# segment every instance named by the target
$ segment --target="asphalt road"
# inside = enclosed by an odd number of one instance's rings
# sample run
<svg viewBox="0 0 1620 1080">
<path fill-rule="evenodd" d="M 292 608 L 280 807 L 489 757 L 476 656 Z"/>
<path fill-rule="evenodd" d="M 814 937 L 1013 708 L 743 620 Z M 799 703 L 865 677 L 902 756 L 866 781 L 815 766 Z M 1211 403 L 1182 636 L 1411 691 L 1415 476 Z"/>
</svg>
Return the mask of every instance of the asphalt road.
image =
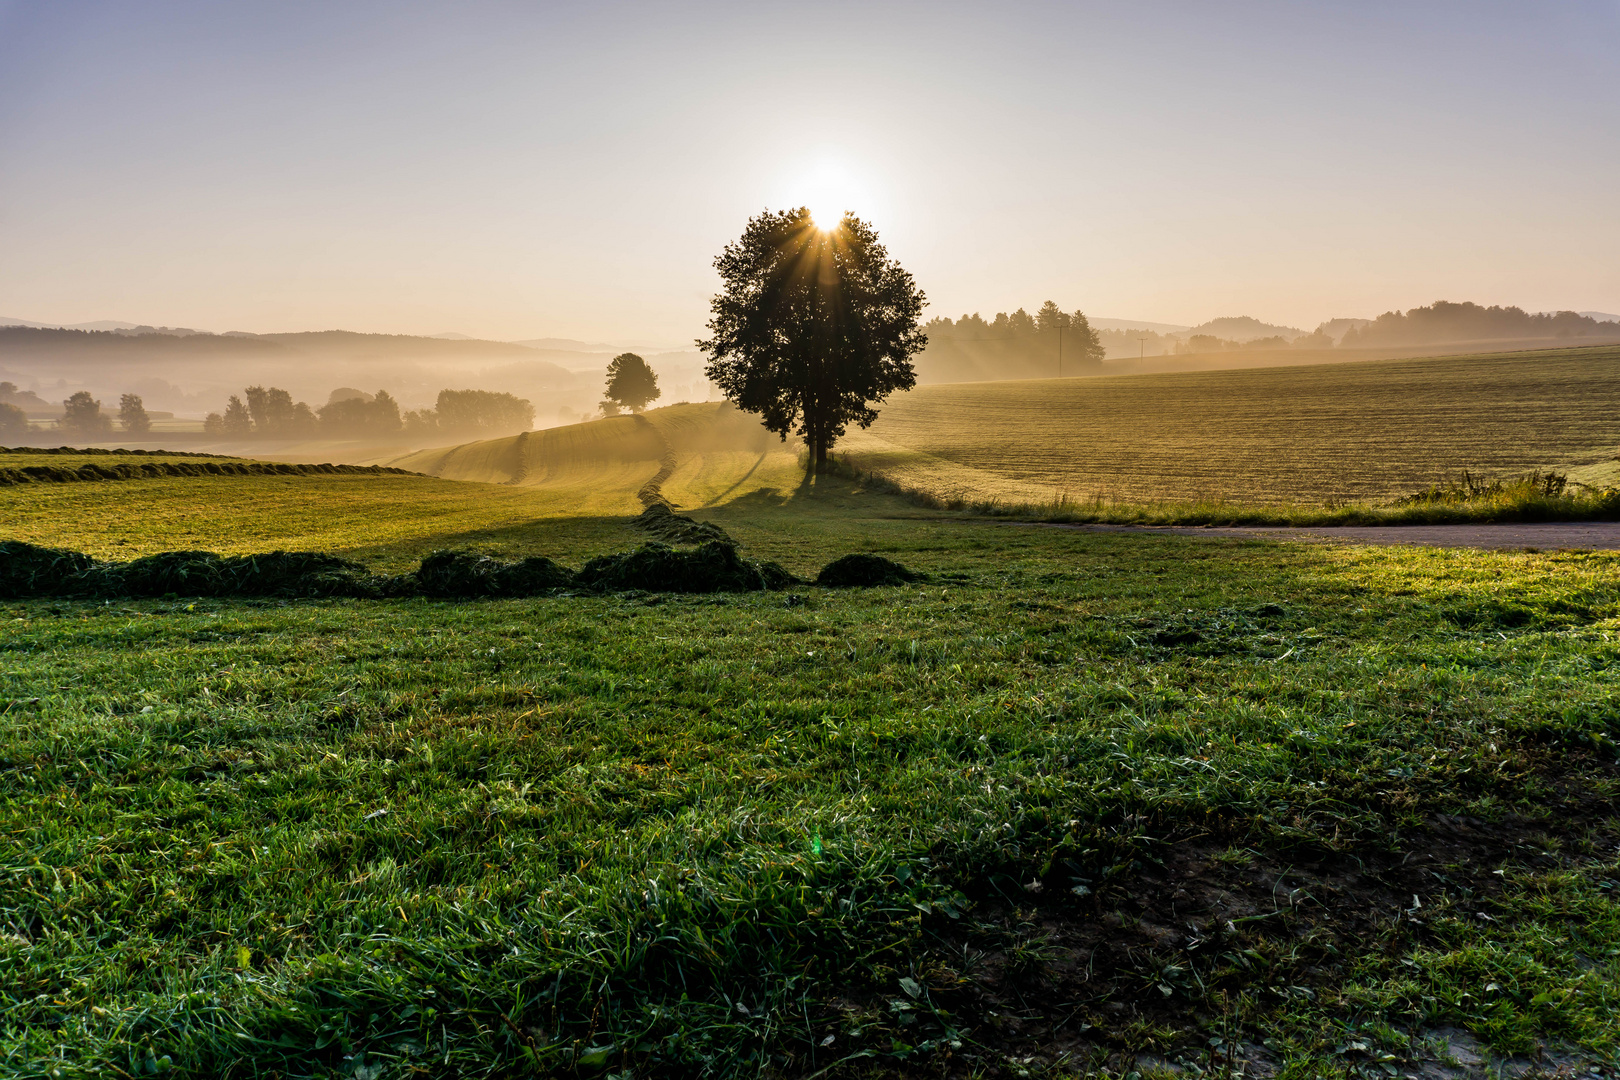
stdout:
<svg viewBox="0 0 1620 1080">
<path fill-rule="evenodd" d="M 1620 522 L 1545 523 L 1316 527 L 1155 527 L 1100 525 L 1054 525 L 1048 526 L 1086 531 L 1171 533 L 1198 536 L 1246 536 L 1260 538 L 1383 544 L 1413 544 L 1433 546 L 1520 550 L 1620 550 Z"/>
</svg>

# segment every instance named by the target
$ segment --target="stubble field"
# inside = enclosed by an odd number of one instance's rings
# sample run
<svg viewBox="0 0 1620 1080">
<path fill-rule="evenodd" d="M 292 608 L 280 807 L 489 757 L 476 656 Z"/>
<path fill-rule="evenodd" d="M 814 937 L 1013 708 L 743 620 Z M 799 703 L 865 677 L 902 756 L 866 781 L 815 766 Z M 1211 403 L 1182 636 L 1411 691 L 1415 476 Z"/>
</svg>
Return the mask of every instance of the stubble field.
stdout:
<svg viewBox="0 0 1620 1080">
<path fill-rule="evenodd" d="M 854 432 L 838 448 L 844 462 L 944 499 L 1035 504 L 1059 501 L 1211 502 L 1267 505 L 1386 500 L 1459 477 L 1463 470 L 1495 476 L 1553 468 L 1591 484 L 1615 484 L 1620 472 L 1620 348 L 1609 347 L 1366 362 L 1301 367 L 1015 382 L 925 386 L 891 400 L 870 432 Z"/>
</svg>

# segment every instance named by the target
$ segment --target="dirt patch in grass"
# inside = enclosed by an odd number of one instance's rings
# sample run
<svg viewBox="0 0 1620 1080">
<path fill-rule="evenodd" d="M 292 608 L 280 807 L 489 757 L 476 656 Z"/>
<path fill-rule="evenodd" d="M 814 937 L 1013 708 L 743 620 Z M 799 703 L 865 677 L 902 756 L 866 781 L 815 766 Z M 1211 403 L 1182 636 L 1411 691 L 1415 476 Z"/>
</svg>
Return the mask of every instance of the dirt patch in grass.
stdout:
<svg viewBox="0 0 1620 1080">
<path fill-rule="evenodd" d="M 1542 821 L 1434 815 L 1399 838 L 1398 849 L 1254 851 L 1207 834 L 1163 845 L 1158 857 L 1109 866 L 1060 861 L 1044 874 L 999 873 L 965 885 L 968 911 L 937 910 L 924 916 L 925 961 L 890 974 L 890 986 L 842 998 L 813 1021 L 822 1058 L 872 1052 L 861 1068 L 829 1075 L 889 1076 L 1016 1077 L 1083 1074 L 1204 1075 L 1266 1077 L 1278 1075 L 1279 1057 L 1266 1042 L 1287 1025 L 1278 1018 L 1302 1005 L 1334 997 L 1354 966 L 1376 956 L 1398 969 L 1415 947 L 1447 948 L 1430 927 L 1436 912 L 1492 926 L 1512 923 L 1503 905 L 1510 875 L 1558 871 L 1589 861 L 1577 852 L 1614 849 L 1620 830 L 1611 802 L 1591 794 L 1591 775 L 1620 776 L 1617 764 L 1582 757 L 1554 779 L 1558 811 Z M 1345 1075 L 1451 1077 L 1586 1075 L 1602 1059 L 1541 1039 L 1531 1055 L 1489 1052 L 1477 1034 L 1436 1021 L 1343 1040 L 1337 1055 Z"/>
</svg>

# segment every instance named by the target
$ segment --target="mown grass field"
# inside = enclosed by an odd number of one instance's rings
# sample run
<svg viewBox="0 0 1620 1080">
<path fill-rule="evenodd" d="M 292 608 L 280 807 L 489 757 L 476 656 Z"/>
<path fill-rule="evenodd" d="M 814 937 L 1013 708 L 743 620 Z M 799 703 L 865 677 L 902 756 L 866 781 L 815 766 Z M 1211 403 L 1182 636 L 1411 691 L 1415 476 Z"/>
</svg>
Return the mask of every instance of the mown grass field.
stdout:
<svg viewBox="0 0 1620 1080">
<path fill-rule="evenodd" d="M 853 432 L 838 448 L 845 463 L 944 499 L 1031 504 L 1070 502 L 1293 504 L 1385 500 L 1447 481 L 1466 470 L 1500 475 L 1554 467 L 1585 483 L 1614 485 L 1620 471 L 1620 346 L 1383 361 L 1301 367 L 1019 382 L 925 386 L 891 400 L 870 432 Z"/>
<path fill-rule="evenodd" d="M 1158 1063 L 1231 1075 L 1364 1076 L 1418 1068 L 1443 1032 L 1466 1031 L 1491 1053 L 1603 1064 L 1620 1049 L 1620 913 L 1615 751 L 1620 715 L 1620 556 L 1385 549 L 1075 533 L 942 515 L 834 476 L 807 483 L 771 449 L 682 455 L 673 470 L 723 495 L 703 511 L 757 556 L 805 573 L 847 551 L 882 551 L 931 577 L 908 588 L 688 597 L 632 594 L 507 601 L 8 601 L 0 634 L 0 1073 L 19 1076 L 1147 1076 Z M 635 544 L 633 491 L 601 489 L 624 513 L 567 511 L 572 489 L 385 476 L 200 478 L 33 486 L 0 490 L 7 533 L 111 556 L 190 545 L 239 552 L 279 546 L 341 551 L 395 569 L 446 543 L 579 560 Z"/>
<path fill-rule="evenodd" d="M 7 538 L 81 550 L 99 558 L 126 558 L 168 550 L 204 549 L 226 554 L 246 554 L 277 549 L 334 551 L 384 570 L 404 568 L 436 548 L 475 545 L 497 551 L 521 548 L 538 522 L 548 522 L 560 538 L 623 533 L 621 521 L 596 517 L 563 494 L 491 484 L 460 483 L 416 476 L 357 476 L 267 477 L 173 478 L 96 483 L 36 484 L 0 489 L 0 515 Z"/>
</svg>

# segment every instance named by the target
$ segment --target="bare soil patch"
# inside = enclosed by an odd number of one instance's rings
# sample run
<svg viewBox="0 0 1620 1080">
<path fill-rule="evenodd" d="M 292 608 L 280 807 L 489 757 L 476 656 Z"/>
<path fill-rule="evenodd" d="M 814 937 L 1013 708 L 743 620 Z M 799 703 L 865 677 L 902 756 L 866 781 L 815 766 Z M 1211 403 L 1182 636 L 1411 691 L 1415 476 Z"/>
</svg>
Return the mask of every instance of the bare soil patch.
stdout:
<svg viewBox="0 0 1620 1080">
<path fill-rule="evenodd" d="M 954 1047 L 930 1061 L 929 1074 L 944 1077 L 1006 1078 L 1084 1073 L 1275 1078 L 1282 1063 L 1267 1045 L 1268 1017 L 1287 1011 L 1292 1000 L 1332 994 L 1357 956 L 1377 952 L 1395 958 L 1430 939 L 1429 921 L 1437 907 L 1491 925 L 1508 916 L 1498 906 L 1509 873 L 1579 866 L 1578 851 L 1612 847 L 1617 835 L 1612 804 L 1591 794 L 1590 778 L 1616 768 L 1582 753 L 1561 766 L 1544 759 L 1558 812 L 1540 821 L 1433 815 L 1380 849 L 1257 851 L 1206 832 L 1171 844 L 1118 877 L 1099 879 L 1094 869 L 1060 864 L 1042 878 L 993 877 L 967 889 L 973 910 L 960 917 L 929 916 L 930 958 L 888 993 L 853 995 L 819 1018 L 818 1029 L 835 1034 L 823 1047 L 849 1049 L 851 1028 L 867 1038 Z M 1350 1039 L 1342 1060 L 1351 1075 L 1399 1075 L 1434 1080 L 1615 1075 L 1593 1056 L 1550 1042 L 1532 1056 L 1497 1056 L 1470 1031 L 1443 1026 L 1409 1029 L 1410 1049 L 1394 1055 Z M 867 1067 L 836 1075 L 900 1076 L 906 1071 L 863 1062 Z"/>
</svg>

